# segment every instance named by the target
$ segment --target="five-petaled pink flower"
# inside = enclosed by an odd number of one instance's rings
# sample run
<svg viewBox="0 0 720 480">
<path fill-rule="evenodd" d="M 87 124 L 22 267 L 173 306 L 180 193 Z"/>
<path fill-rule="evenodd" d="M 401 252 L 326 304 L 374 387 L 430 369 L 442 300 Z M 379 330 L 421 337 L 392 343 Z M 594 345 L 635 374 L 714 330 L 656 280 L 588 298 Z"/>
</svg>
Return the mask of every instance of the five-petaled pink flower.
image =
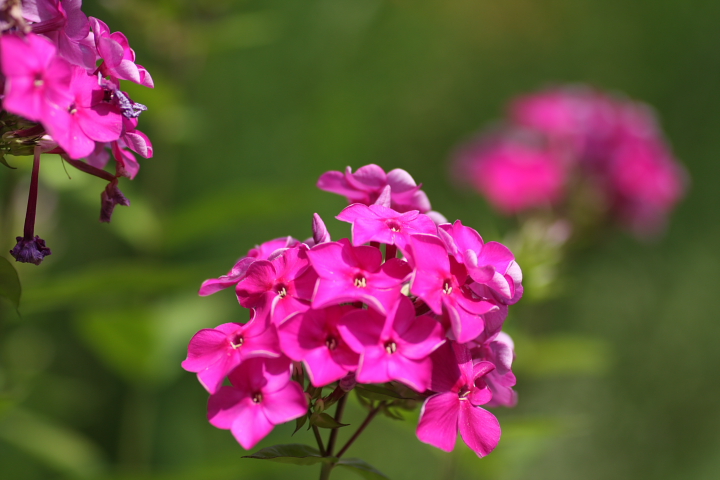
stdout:
<svg viewBox="0 0 720 480">
<path fill-rule="evenodd" d="M 247 308 L 267 308 L 270 312 L 271 321 L 278 326 L 293 315 L 304 311 L 309 308 L 317 277 L 307 257 L 307 245 L 301 244 L 294 247 L 281 250 L 272 255 L 268 260 L 257 260 L 249 266 L 244 277 L 236 286 L 237 297 L 241 305 Z"/>
<path fill-rule="evenodd" d="M 403 295 L 386 317 L 371 310 L 357 310 L 348 314 L 341 320 L 339 328 L 342 337 L 353 350 L 361 355 L 355 379 L 361 383 L 382 383 L 394 380 L 402 382 L 418 392 L 424 392 L 430 385 L 432 365 L 429 355 L 446 341 L 441 324 L 429 314 L 416 317 L 413 303 Z"/>
<path fill-rule="evenodd" d="M 181 363 L 184 369 L 191 372 L 196 372 L 200 383 L 211 393 L 217 392 L 226 376 L 236 367 L 249 358 L 258 357 L 280 357 L 280 352 L 277 336 L 274 328 L 270 323 L 267 314 L 262 311 L 254 311 L 252 319 L 247 324 L 231 323 L 223 324 L 213 329 L 203 329 L 196 333 L 191 340 L 188 349 L 188 357 Z"/>
<path fill-rule="evenodd" d="M 305 365 L 312 384 L 317 387 L 327 385 L 344 377 L 347 373 L 356 369 L 358 364 L 359 355 L 349 347 L 338 331 L 338 323 L 344 315 L 355 310 L 351 305 L 334 305 L 319 310 L 311 309 L 293 317 L 278 327 L 278 335 L 283 352 L 293 360 L 302 361 Z"/>
<path fill-rule="evenodd" d="M 446 451 L 453 451 L 456 442 L 458 431 L 466 444 L 480 457 L 486 456 L 497 446 L 501 433 L 499 422 L 495 416 L 479 406 L 490 402 L 492 395 L 484 380 L 485 376 L 495 368 L 491 362 L 480 362 L 473 365 L 469 350 L 464 346 L 453 342 L 438 349 L 433 355 L 433 379 L 431 389 L 438 392 L 427 399 L 422 407 L 416 434 L 420 440 Z"/>
<path fill-rule="evenodd" d="M 228 378 L 233 386 L 224 386 L 215 394 L 210 397 L 208 404 L 208 419 L 213 426 L 223 429 L 229 429 L 243 448 L 250 449 L 266 436 L 278 424 L 292 420 L 307 413 L 307 401 L 300 385 L 291 380 L 291 363 L 287 356 L 275 359 L 252 358 L 248 360 L 232 371 Z"/>
<path fill-rule="evenodd" d="M 347 207 L 335 218 L 352 224 L 352 235 L 353 245 L 357 246 L 372 241 L 398 246 L 405 253 L 410 235 L 416 233 L 423 233 L 434 234 L 438 230 L 432 219 L 416 210 L 400 213 L 390 208 L 379 205 L 366 206 L 358 203 Z"/>
<path fill-rule="evenodd" d="M 467 284 L 469 277 L 466 267 L 448 255 L 445 245 L 438 237 L 425 234 L 418 234 L 411 237 L 412 255 L 416 269 L 413 274 L 411 292 L 421 298 L 435 314 L 446 314 L 455 340 L 461 343 L 469 342 L 484 331 L 484 320 L 479 316 L 498 309 L 496 304 L 476 296 Z"/>
<path fill-rule="evenodd" d="M 358 301 L 364 303 L 383 314 L 390 310 L 398 298 L 404 279 L 410 274 L 411 270 L 407 263 L 396 258 L 383 262 L 380 250 L 370 246 L 353 246 L 346 238 L 336 242 L 324 243 L 315 247 L 308 252 L 308 256 L 319 278 L 315 286 L 312 302 L 313 308 L 321 308 L 332 304 Z"/>
</svg>

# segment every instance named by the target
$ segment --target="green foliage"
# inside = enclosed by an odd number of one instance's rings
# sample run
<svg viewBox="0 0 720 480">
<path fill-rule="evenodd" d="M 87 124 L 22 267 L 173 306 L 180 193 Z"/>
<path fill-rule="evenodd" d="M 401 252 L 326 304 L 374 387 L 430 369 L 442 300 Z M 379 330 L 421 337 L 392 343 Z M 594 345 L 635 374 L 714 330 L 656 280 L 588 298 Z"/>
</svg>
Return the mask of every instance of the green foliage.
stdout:
<svg viewBox="0 0 720 480">
<path fill-rule="evenodd" d="M 388 480 L 388 477 L 364 461 L 358 458 L 342 458 L 334 465 L 348 469 L 359 475 L 366 480 Z"/>
<path fill-rule="evenodd" d="M 334 429 L 342 427 L 349 425 L 347 424 L 339 423 L 331 416 L 325 413 L 314 412 L 310 417 L 310 424 L 321 428 L 328 429 Z"/>
<path fill-rule="evenodd" d="M 244 456 L 241 458 L 247 458 L 264 460 L 268 460 L 276 462 L 307 466 L 319 463 L 333 463 L 337 461 L 337 457 L 323 457 L 317 449 L 301 444 L 288 444 L 286 445 L 277 445 L 265 448 L 258 451 L 251 455 Z"/>
</svg>

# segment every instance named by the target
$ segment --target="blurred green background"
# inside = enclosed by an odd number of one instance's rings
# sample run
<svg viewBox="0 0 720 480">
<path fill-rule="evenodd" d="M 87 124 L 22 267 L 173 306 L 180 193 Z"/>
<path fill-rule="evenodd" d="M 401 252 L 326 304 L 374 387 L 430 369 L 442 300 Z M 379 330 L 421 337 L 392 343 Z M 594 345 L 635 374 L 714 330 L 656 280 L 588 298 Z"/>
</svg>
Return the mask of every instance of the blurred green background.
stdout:
<svg viewBox="0 0 720 480">
<path fill-rule="evenodd" d="M 83 10 L 127 34 L 139 60 L 155 77 L 155 90 L 124 84 L 135 100 L 150 106 L 139 123 L 155 144 L 155 158 L 143 161 L 137 180 L 120 182 L 133 206 L 117 208 L 111 225 L 97 223 L 103 182 L 62 166 L 54 156 L 43 162 L 38 231 L 54 252 L 40 267 L 16 264 L 24 289 L 19 317 L 7 303 L 0 306 L 0 474 L 3 479 L 228 479 L 317 478 L 319 467 L 299 467 L 239 458 L 245 454 L 229 433 L 209 426 L 205 418 L 207 395 L 193 375 L 179 368 L 193 332 L 246 317 L 229 290 L 201 299 L 195 294 L 202 280 L 222 274 L 254 244 L 279 236 L 309 237 L 313 211 L 324 217 L 335 239 L 349 231 L 332 217 L 346 204 L 342 198 L 313 187 L 321 172 L 371 164 L 406 169 L 423 185 L 435 209 L 478 230 L 486 240 L 501 239 L 513 223 L 495 216 L 481 198 L 449 183 L 448 160 L 453 147 L 499 116 L 509 97 L 555 82 L 581 82 L 624 93 L 655 106 L 674 149 L 693 179 L 688 196 L 674 214 L 665 238 L 643 245 L 622 232 L 608 231 L 591 247 L 570 253 L 549 298 L 529 297 L 512 309 L 506 326 L 516 339 L 519 404 L 515 409 L 495 409 L 504 430 L 500 445 L 488 458 L 479 459 L 461 443 L 451 455 L 416 441 L 414 416 L 403 422 L 379 418 L 350 451 L 396 480 L 409 478 L 476 479 L 720 479 L 720 294 L 720 227 L 717 183 L 720 176 L 720 3 L 695 0 L 273 0 L 265 1 L 85 0 Z M 7 205 L 0 244 L 7 253 L 22 224 L 29 179 L 30 159 L 9 159 L 19 170 L 0 169 L 0 194 Z M 312 435 L 280 426 L 258 446 L 295 442 L 313 444 Z M 348 417 L 355 425 L 363 413 L 352 399 Z M 361 478 L 338 469 L 332 478 Z"/>
</svg>

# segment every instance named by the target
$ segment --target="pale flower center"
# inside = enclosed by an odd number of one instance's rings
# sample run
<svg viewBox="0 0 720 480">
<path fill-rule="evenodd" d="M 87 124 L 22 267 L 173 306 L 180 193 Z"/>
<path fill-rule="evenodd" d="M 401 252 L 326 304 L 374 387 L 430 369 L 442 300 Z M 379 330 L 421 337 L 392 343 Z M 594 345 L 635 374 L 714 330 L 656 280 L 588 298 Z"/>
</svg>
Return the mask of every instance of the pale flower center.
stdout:
<svg viewBox="0 0 720 480">
<path fill-rule="evenodd" d="M 367 282 L 365 277 L 361 275 L 359 275 L 355 277 L 354 282 L 355 287 L 360 288 L 364 288 L 367 286 Z"/>
<path fill-rule="evenodd" d="M 326 347 L 331 351 L 337 348 L 337 340 L 332 336 L 328 336 L 325 342 Z"/>
<path fill-rule="evenodd" d="M 258 404 L 263 400 L 263 397 L 261 393 L 258 392 L 253 394 L 252 399 L 253 403 Z"/>
<path fill-rule="evenodd" d="M 384 346 L 387 353 L 392 354 L 394 354 L 397 350 L 397 344 L 393 341 L 387 341 Z"/>
<path fill-rule="evenodd" d="M 243 335 L 239 334 L 234 337 L 234 338 L 231 343 L 233 349 L 237 349 L 241 347 L 243 344 L 244 340 Z"/>
<path fill-rule="evenodd" d="M 281 284 L 277 286 L 276 285 L 276 289 L 277 293 L 280 298 L 284 298 L 287 294 L 287 287 L 284 285 Z"/>
<path fill-rule="evenodd" d="M 445 280 L 445 281 L 443 285 L 443 293 L 449 295 L 452 293 L 453 289 L 453 288 L 449 280 Z"/>
<path fill-rule="evenodd" d="M 401 227 L 400 223 L 395 220 L 389 220 L 385 223 L 389 229 L 394 232 L 399 232 L 401 231 Z"/>
</svg>

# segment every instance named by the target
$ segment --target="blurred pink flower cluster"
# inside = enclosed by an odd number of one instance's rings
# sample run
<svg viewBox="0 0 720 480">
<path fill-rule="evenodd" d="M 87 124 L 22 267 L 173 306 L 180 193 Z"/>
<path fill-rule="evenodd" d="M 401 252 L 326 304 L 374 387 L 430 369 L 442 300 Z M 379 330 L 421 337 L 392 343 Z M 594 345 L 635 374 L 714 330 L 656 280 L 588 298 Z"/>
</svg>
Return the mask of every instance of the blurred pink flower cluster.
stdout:
<svg viewBox="0 0 720 480">
<path fill-rule="evenodd" d="M 1 0 L 0 5 L 0 75 L 2 135 L 0 154 L 35 155 L 32 183 L 36 184 L 41 153 L 59 153 L 68 163 L 85 172 L 107 180 L 109 184 L 102 194 L 100 221 L 109 222 L 115 205 L 130 205 L 118 188 L 118 177 L 134 178 L 140 167 L 134 154 L 149 158 L 154 153 L 148 136 L 137 129 L 139 116 L 147 107 L 135 102 L 120 87 L 120 81 L 124 79 L 153 89 L 153 80 L 145 68 L 135 62 L 135 54 L 124 34 L 111 31 L 101 20 L 86 16 L 81 9 L 81 0 Z M 41 239 L 34 236 L 26 221 L 25 237 L 19 237 L 17 247 L 11 252 L 17 261 L 39 264 L 50 251 L 43 245 L 45 253 L 38 246 Z M 112 156 L 115 162 L 115 174 L 103 170 Z M 34 218 L 34 200 L 29 201 L 28 216 Z"/>
<path fill-rule="evenodd" d="M 516 98 L 509 106 L 506 122 L 499 128 L 462 147 L 458 152 L 455 165 L 457 176 L 480 191 L 497 210 L 508 215 L 535 209 L 554 209 L 559 212 L 571 210 L 574 204 L 588 204 L 593 213 L 603 218 L 612 218 L 642 237 L 663 231 L 667 216 L 683 195 L 686 183 L 686 173 L 673 156 L 650 108 L 646 105 L 582 86 L 560 86 Z"/>
<path fill-rule="evenodd" d="M 501 330 L 510 306 L 522 297 L 522 274 L 511 251 L 498 242 L 485 242 L 477 232 L 457 221 L 451 225 L 431 210 L 428 198 L 407 172 L 397 169 L 387 173 L 376 165 L 366 165 L 355 172 L 326 172 L 318 182 L 318 188 L 346 196 L 350 204 L 335 218 L 352 224 L 352 238 L 332 241 L 323 221 L 315 213 L 312 238 L 302 242 L 289 237 L 271 240 L 249 251 L 226 275 L 203 282 L 199 295 L 208 295 L 233 286 L 240 305 L 251 311 L 248 323 L 229 323 L 200 331 L 191 339 L 183 368 L 196 374 L 210 394 L 208 418 L 216 428 L 230 429 L 239 443 L 249 450 L 278 424 L 307 416 L 312 424 L 316 414 L 355 388 L 361 396 L 367 384 L 384 390 L 394 402 L 383 404 L 384 409 L 424 401 L 417 431 L 418 439 L 447 451 L 452 450 L 459 432 L 466 444 L 480 457 L 490 453 L 499 441 L 500 427 L 495 416 L 480 406 L 515 405 L 515 378 L 510 368 L 515 354 L 512 340 Z M 323 397 L 323 386 L 333 390 Z M 232 386 L 222 386 L 227 377 Z"/>
</svg>

